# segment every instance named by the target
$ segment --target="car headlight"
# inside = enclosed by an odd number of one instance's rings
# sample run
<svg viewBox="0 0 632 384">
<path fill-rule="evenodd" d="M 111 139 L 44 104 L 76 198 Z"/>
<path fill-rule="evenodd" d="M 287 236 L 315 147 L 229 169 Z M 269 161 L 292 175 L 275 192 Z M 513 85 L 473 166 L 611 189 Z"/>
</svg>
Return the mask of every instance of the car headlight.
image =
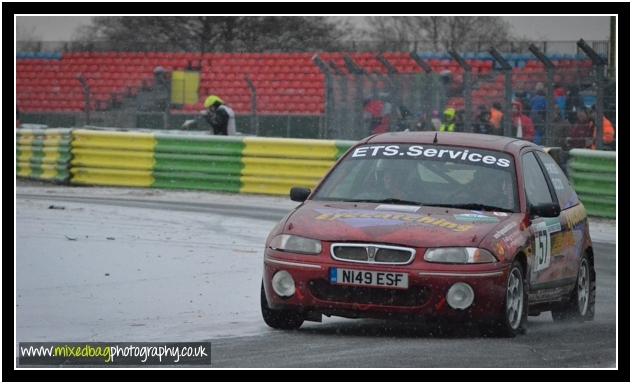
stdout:
<svg viewBox="0 0 632 384">
<path fill-rule="evenodd" d="M 298 236 L 285 234 L 275 236 L 270 243 L 270 248 L 277 250 L 291 252 L 307 254 L 320 254 L 322 250 L 322 245 L 321 241 Z"/>
<path fill-rule="evenodd" d="M 424 260 L 429 262 L 446 263 L 471 264 L 480 263 L 492 263 L 497 261 L 493 254 L 486 250 L 478 248 L 468 247 L 455 247 L 453 248 L 432 248 L 427 250 L 424 256 Z"/>
</svg>

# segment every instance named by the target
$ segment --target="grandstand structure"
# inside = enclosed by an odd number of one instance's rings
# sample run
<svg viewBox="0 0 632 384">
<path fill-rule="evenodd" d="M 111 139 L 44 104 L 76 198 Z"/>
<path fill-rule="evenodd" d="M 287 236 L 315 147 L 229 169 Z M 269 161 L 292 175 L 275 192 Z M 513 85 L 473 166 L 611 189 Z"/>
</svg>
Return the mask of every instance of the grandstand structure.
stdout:
<svg viewBox="0 0 632 384">
<path fill-rule="evenodd" d="M 257 115 L 262 116 L 324 116 L 327 103 L 326 76 L 314 60 L 316 56 L 330 65 L 337 76 L 356 76 L 350 62 L 365 75 L 387 76 L 424 74 L 419 61 L 427 63 L 432 72 L 441 75 L 449 74 L 450 82 L 445 105 L 463 109 L 465 102 L 462 92 L 464 77 L 464 69 L 447 54 L 428 52 L 348 52 L 250 53 L 135 52 L 39 52 L 41 53 L 17 53 L 16 87 L 18 108 L 22 114 L 81 114 L 87 111 L 103 112 L 114 111 L 127 100 L 132 100 L 155 85 L 154 70 L 159 66 L 168 71 L 182 70 L 199 72 L 200 78 L 197 103 L 172 105 L 168 113 L 175 115 L 192 115 L 203 109 L 202 102 L 208 94 L 218 94 L 241 116 Z M 504 77 L 489 53 L 464 53 L 463 58 L 471 66 L 472 86 L 471 100 L 474 108 L 504 100 Z M 512 86 L 515 91 L 532 91 L 537 83 L 546 81 L 546 74 L 543 64 L 530 54 L 508 54 L 504 56 L 512 66 Z M 591 78 L 592 63 L 586 56 L 553 54 L 548 56 L 556 66 L 554 80 L 561 86 L 569 86 Z M 88 100 L 79 77 L 85 78 L 90 89 L 90 96 Z M 252 103 L 253 95 L 246 79 L 250 80 L 256 91 L 256 103 Z"/>
</svg>

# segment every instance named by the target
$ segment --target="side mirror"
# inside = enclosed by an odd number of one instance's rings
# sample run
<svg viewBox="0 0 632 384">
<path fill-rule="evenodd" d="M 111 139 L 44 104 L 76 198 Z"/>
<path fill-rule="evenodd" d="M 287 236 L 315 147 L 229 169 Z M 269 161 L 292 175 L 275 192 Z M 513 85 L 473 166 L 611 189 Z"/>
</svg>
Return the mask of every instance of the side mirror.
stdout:
<svg viewBox="0 0 632 384">
<path fill-rule="evenodd" d="M 304 202 L 311 193 L 311 190 L 308 188 L 296 187 L 292 187 L 290 191 L 290 197 L 292 201 L 300 202 Z"/>
<path fill-rule="evenodd" d="M 558 217 L 561 211 L 559 204 L 555 203 L 543 203 L 545 204 L 533 205 L 529 205 L 529 213 L 531 216 L 548 217 Z"/>
</svg>

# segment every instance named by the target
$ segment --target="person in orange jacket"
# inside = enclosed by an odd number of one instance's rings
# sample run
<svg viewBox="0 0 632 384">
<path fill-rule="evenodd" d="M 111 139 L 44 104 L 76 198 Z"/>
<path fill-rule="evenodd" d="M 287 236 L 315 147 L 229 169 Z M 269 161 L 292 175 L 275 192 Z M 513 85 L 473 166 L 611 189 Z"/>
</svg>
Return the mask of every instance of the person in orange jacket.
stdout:
<svg viewBox="0 0 632 384">
<path fill-rule="evenodd" d="M 614 143 L 615 135 L 615 131 L 613 126 L 611 122 L 603 115 L 603 130 L 602 143 L 605 145 L 611 145 Z M 590 120 L 590 126 L 593 133 L 593 142 L 591 148 L 596 150 L 596 142 L 597 128 L 593 117 Z"/>
</svg>

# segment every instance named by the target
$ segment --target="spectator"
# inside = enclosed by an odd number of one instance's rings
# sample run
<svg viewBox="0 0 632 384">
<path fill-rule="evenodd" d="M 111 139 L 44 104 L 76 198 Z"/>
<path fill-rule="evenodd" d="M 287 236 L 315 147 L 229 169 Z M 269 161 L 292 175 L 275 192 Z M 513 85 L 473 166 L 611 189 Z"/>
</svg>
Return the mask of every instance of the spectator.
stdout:
<svg viewBox="0 0 632 384">
<path fill-rule="evenodd" d="M 614 149 L 615 130 L 611 122 L 603 115 L 603 131 L 602 142 L 604 146 L 610 148 Z M 589 119 L 589 124 L 591 128 L 593 141 L 591 147 L 592 149 L 596 149 L 596 139 L 597 129 L 594 116 L 595 116 L 595 110 L 594 105 L 590 112 Z"/>
<path fill-rule="evenodd" d="M 367 126 L 369 134 L 375 134 L 389 132 L 390 130 L 390 120 L 386 113 L 386 103 L 378 98 L 369 98 L 364 101 L 364 116 L 365 126 Z"/>
<path fill-rule="evenodd" d="M 403 105 L 396 106 L 396 115 L 397 119 L 395 123 L 395 131 L 403 131 L 410 130 L 409 122 L 411 121 L 412 112 L 407 108 Z"/>
<path fill-rule="evenodd" d="M 561 115 L 561 110 L 558 105 L 554 105 L 554 114 L 551 127 L 551 147 L 563 147 L 566 151 L 566 138 L 569 134 L 570 129 L 570 125 L 567 120 L 563 119 Z"/>
<path fill-rule="evenodd" d="M 569 123 L 574 124 L 578 121 L 577 114 L 585 108 L 583 97 L 579 94 L 579 87 L 576 85 L 571 85 L 567 93 L 564 116 L 569 120 Z"/>
<path fill-rule="evenodd" d="M 202 119 L 206 121 L 210 125 L 212 134 L 217 135 L 228 135 L 232 136 L 237 134 L 236 130 L 235 115 L 234 111 L 230 107 L 226 105 L 222 99 L 215 95 L 211 95 L 205 99 L 204 106 L 206 109 L 201 112 L 201 116 L 199 118 L 192 120 L 188 120 L 183 124 L 182 128 L 188 128 L 193 124 Z"/>
<path fill-rule="evenodd" d="M 565 88 L 561 85 L 556 83 L 555 85 L 554 94 L 554 99 L 555 103 L 559 108 L 559 112 L 562 119 L 566 119 L 565 114 L 566 98 L 567 98 L 566 94 L 567 92 Z"/>
<path fill-rule="evenodd" d="M 152 110 L 163 111 L 168 110 L 170 106 L 171 92 L 171 84 L 168 72 L 161 66 L 154 67 L 154 89 L 156 96 Z"/>
<path fill-rule="evenodd" d="M 217 96 L 211 95 L 203 102 L 207 112 L 204 116 L 211 127 L 215 135 L 228 135 L 232 136 L 236 134 L 235 112 L 223 102 L 224 101 Z"/>
<path fill-rule="evenodd" d="M 492 127 L 490 121 L 490 111 L 482 104 L 479 108 L 479 113 L 476 120 L 473 125 L 473 133 L 489 134 L 491 133 Z"/>
<path fill-rule="evenodd" d="M 440 118 L 439 117 L 439 111 L 435 110 L 434 109 L 432 113 L 431 124 L 434 131 L 439 131 L 442 123 Z"/>
<path fill-rule="evenodd" d="M 445 109 L 444 114 L 444 119 L 441 125 L 440 126 L 439 131 L 446 132 L 454 132 L 456 129 L 456 111 L 454 108 L 450 107 Z"/>
<path fill-rule="evenodd" d="M 534 124 L 536 132 L 534 140 L 535 144 L 541 144 L 543 135 L 546 116 L 547 101 L 546 98 L 542 83 L 538 83 L 536 87 L 536 94 L 530 99 L 530 103 L 531 107 L 530 117 Z"/>
<path fill-rule="evenodd" d="M 612 79 L 608 79 L 605 86 L 604 91 L 604 98 L 603 102 L 604 114 L 611 123 L 612 123 L 615 127 L 617 123 L 616 118 L 616 82 Z"/>
<path fill-rule="evenodd" d="M 554 91 L 553 93 L 555 98 L 562 96 L 566 97 L 566 91 L 564 87 L 560 84 L 559 83 L 555 83 L 554 86 Z"/>
<path fill-rule="evenodd" d="M 521 107 L 521 113 L 525 115 L 530 115 L 530 98 L 526 91 L 517 91 L 515 94 L 514 101 L 518 101 L 520 103 Z"/>
<path fill-rule="evenodd" d="M 575 148 L 591 148 L 593 143 L 593 135 L 588 114 L 585 110 L 581 110 L 576 113 L 576 119 L 575 123 L 571 125 L 568 136 L 566 140 L 566 146 L 568 149 Z"/>
<path fill-rule="evenodd" d="M 535 128 L 531 119 L 526 115 L 522 114 L 522 104 L 518 101 L 512 101 L 512 121 L 513 137 L 519 138 L 530 141 L 533 141 L 535 137 Z"/>
<path fill-rule="evenodd" d="M 497 133 L 498 135 L 502 131 L 501 127 L 503 116 L 502 107 L 500 103 L 498 102 L 494 102 L 490 111 L 490 123 L 494 131 L 499 132 Z"/>
</svg>

